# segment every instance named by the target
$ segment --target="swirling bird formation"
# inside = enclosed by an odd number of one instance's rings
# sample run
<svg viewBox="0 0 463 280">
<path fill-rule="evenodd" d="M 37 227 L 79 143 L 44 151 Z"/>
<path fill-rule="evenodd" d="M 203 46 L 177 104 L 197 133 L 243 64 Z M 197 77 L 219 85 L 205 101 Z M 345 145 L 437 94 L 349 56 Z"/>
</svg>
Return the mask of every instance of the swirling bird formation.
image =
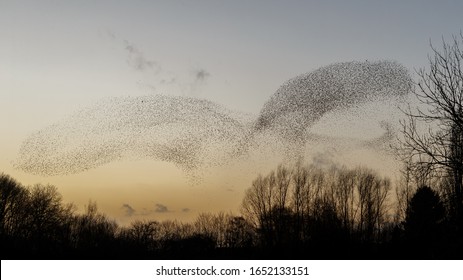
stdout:
<svg viewBox="0 0 463 280">
<path fill-rule="evenodd" d="M 187 172 L 201 167 L 218 165 L 247 154 L 250 150 L 264 144 L 261 135 L 270 134 L 277 136 L 271 141 L 279 141 L 279 147 L 284 146 L 286 150 L 296 150 L 305 143 L 306 131 L 324 115 L 334 110 L 345 108 L 378 99 L 395 99 L 405 97 L 411 88 L 411 79 L 407 69 L 398 63 L 389 61 L 378 62 L 358 62 L 336 63 L 296 77 L 283 84 L 264 105 L 259 115 L 253 118 L 207 100 L 189 97 L 158 95 L 131 97 L 115 97 L 103 100 L 89 107 L 74 113 L 61 121 L 32 133 L 21 145 L 15 166 L 28 173 L 51 176 L 79 173 L 115 161 L 127 158 L 148 159 L 171 162 Z"/>
</svg>

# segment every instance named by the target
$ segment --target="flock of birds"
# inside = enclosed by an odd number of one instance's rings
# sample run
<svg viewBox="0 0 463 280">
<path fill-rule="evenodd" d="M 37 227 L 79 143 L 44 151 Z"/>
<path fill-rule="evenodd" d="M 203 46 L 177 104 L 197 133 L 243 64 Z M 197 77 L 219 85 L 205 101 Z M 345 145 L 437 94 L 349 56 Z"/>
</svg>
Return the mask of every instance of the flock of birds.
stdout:
<svg viewBox="0 0 463 280">
<path fill-rule="evenodd" d="M 235 112 L 208 100 L 188 97 L 159 95 L 128 97 L 116 97 L 103 100 L 89 107 L 74 113 L 61 121 L 32 133 L 21 145 L 15 166 L 28 173 L 51 176 L 79 173 L 115 161 L 127 159 L 149 159 L 170 162 L 187 172 L 193 172 L 199 168 L 223 164 L 235 159 L 248 156 L 252 151 L 262 146 L 273 147 L 281 153 L 290 156 L 297 153 L 308 142 L 311 127 L 325 115 L 335 110 L 346 109 L 362 104 L 378 100 L 399 100 L 407 95 L 411 86 L 411 79 L 407 69 L 398 63 L 389 61 L 359 62 L 336 63 L 296 77 L 283 84 L 264 105 L 257 117 L 252 117 L 247 114 Z M 376 141 L 388 141 L 385 137 Z"/>
</svg>

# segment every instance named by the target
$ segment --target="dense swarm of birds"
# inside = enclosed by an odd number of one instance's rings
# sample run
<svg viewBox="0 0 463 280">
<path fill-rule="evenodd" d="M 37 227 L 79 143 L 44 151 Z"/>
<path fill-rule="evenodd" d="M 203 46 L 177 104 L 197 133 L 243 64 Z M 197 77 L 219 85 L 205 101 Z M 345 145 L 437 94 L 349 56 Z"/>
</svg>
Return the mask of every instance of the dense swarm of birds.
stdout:
<svg viewBox="0 0 463 280">
<path fill-rule="evenodd" d="M 379 62 L 350 62 L 333 64 L 294 78 L 284 83 L 264 105 L 259 115 L 253 118 L 248 115 L 232 111 L 211 101 L 189 97 L 158 95 L 131 97 L 116 97 L 103 100 L 89 107 L 76 112 L 65 119 L 31 134 L 22 144 L 15 164 L 17 168 L 29 173 L 41 175 L 61 175 L 77 173 L 115 161 L 130 158 L 159 160 L 173 163 L 185 171 L 192 171 L 200 167 L 217 165 L 247 154 L 260 146 L 284 147 L 283 152 L 298 150 L 306 142 L 307 132 L 313 124 L 323 116 L 333 110 L 346 108 L 366 102 L 382 99 L 386 100 L 406 97 L 412 82 L 407 69 L 395 62 L 381 61 Z"/>
<path fill-rule="evenodd" d="M 395 62 L 382 61 L 373 63 L 367 62 L 350 62 L 333 64 L 294 78 L 283 84 L 263 107 L 255 125 L 255 130 L 259 131 L 264 129 L 280 127 L 286 138 L 301 137 L 306 129 L 328 112 L 375 100 L 402 97 L 406 96 L 410 88 L 411 82 L 407 69 Z"/>
</svg>

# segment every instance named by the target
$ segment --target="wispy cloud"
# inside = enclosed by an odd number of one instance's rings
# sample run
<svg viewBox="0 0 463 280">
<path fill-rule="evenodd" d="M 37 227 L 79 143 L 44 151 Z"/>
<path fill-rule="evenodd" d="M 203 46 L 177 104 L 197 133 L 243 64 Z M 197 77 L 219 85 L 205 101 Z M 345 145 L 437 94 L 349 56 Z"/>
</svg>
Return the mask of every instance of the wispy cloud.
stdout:
<svg viewBox="0 0 463 280">
<path fill-rule="evenodd" d="M 156 203 L 155 206 L 154 212 L 159 213 L 164 213 L 169 212 L 169 209 L 165 205 L 158 203 Z"/>
<path fill-rule="evenodd" d="M 129 217 L 134 215 L 136 211 L 133 207 L 128 204 L 123 204 L 122 207 L 124 209 L 126 217 L 127 216 L 129 216 Z"/>
<path fill-rule="evenodd" d="M 113 40 L 117 39 L 116 38 L 116 35 L 110 30 L 106 30 L 106 32 L 107 36 L 111 38 Z"/>
<path fill-rule="evenodd" d="M 126 54 L 126 61 L 128 66 L 135 71 L 142 73 L 155 74 L 149 77 L 150 81 L 138 82 L 139 85 L 151 91 L 158 89 L 158 86 L 162 86 L 177 87 L 180 92 L 191 94 L 197 94 L 200 89 L 207 81 L 211 75 L 209 71 L 201 67 L 190 70 L 190 78 L 180 78 L 183 76 L 176 73 L 171 73 L 167 68 L 167 71 L 158 60 L 147 56 L 136 44 L 127 39 L 119 37 L 119 36 L 110 30 L 100 31 L 100 34 L 103 35 L 111 41 L 118 44 L 122 44 L 124 50 Z"/>
<path fill-rule="evenodd" d="M 152 70 L 156 72 L 157 73 L 161 71 L 161 69 L 160 65 L 156 61 L 146 58 L 146 56 L 132 43 L 127 40 L 124 40 L 125 50 L 128 52 L 127 63 L 136 70 L 141 71 Z"/>
<path fill-rule="evenodd" d="M 142 210 L 138 211 L 129 204 L 128 203 L 124 203 L 121 207 L 127 217 L 138 216 L 143 216 L 150 215 L 154 213 L 162 213 L 173 212 L 165 205 L 160 203 L 156 203 L 154 209 L 153 208 L 149 209 L 145 208 L 142 208 Z M 184 212 L 188 212 L 191 210 L 188 208 L 184 208 L 180 211 Z"/>
<path fill-rule="evenodd" d="M 211 75 L 208 71 L 203 68 L 199 68 L 201 69 L 196 69 L 192 71 L 192 78 L 193 78 L 190 82 L 186 84 L 186 87 L 190 94 L 196 94 L 201 87 L 206 83 L 208 79 Z"/>
<path fill-rule="evenodd" d="M 210 75 L 211 74 L 204 69 L 199 69 L 195 71 L 195 75 L 196 81 L 205 81 Z"/>
</svg>

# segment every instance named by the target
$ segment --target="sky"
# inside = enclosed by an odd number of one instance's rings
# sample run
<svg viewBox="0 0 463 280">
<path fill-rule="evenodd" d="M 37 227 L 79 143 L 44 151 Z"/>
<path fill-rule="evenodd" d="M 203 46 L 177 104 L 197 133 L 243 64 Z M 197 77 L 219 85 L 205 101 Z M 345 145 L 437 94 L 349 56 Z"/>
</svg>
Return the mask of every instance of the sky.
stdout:
<svg viewBox="0 0 463 280">
<path fill-rule="evenodd" d="M 80 211 L 91 200 L 97 202 L 100 210 L 121 223 L 127 223 L 134 219 L 168 219 L 191 220 L 199 213 L 221 211 L 238 213 L 244 191 L 259 172 L 265 172 L 278 165 L 278 156 L 271 160 L 266 150 L 246 161 L 237 161 L 204 169 L 192 175 L 170 161 L 134 158 L 123 158 L 78 173 L 49 176 L 31 174 L 14 167 L 21 146 L 29 136 L 54 124 L 64 122 L 78 112 L 118 98 L 142 98 L 159 94 L 211 101 L 247 119 L 255 118 L 269 99 L 286 80 L 338 62 L 392 60 L 408 68 L 415 79 L 414 70 L 426 66 L 431 44 L 441 46 L 442 38 L 447 39 L 463 30 L 463 1 L 183 1 L 0 1 L 0 144 L 0 170 L 26 185 L 38 183 L 56 185 L 66 202 L 74 202 Z M 379 124 L 383 120 L 394 122 L 401 117 L 396 107 L 369 103 L 335 112 L 322 117 L 312 128 L 312 132 L 332 138 L 366 140 L 380 136 L 383 130 Z M 390 162 L 369 149 L 340 140 L 329 147 L 313 143 L 307 161 L 330 161 L 329 155 L 348 145 L 355 145 L 343 152 L 343 163 L 360 164 L 352 159 L 361 159 L 364 164 L 375 169 L 390 170 L 383 162 Z M 98 123 L 98 119 L 86 119 L 73 125 L 85 127 L 87 121 Z"/>
</svg>

